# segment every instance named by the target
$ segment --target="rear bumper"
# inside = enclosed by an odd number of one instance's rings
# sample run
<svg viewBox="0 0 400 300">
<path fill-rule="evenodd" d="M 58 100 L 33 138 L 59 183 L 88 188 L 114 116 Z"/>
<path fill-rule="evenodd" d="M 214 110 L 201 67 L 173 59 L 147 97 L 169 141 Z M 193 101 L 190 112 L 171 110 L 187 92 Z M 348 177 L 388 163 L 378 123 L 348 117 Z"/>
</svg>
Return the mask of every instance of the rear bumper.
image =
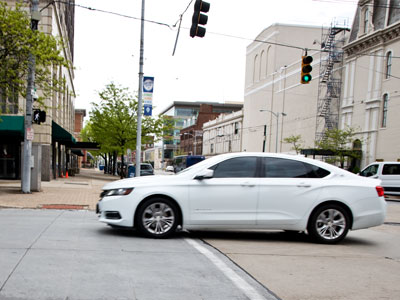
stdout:
<svg viewBox="0 0 400 300">
<path fill-rule="evenodd" d="M 379 198 L 379 202 L 374 209 L 362 210 L 358 215 L 354 216 L 352 230 L 354 230 L 372 227 L 382 225 L 384 222 L 386 217 L 387 211 L 387 204 L 383 196 Z"/>
</svg>

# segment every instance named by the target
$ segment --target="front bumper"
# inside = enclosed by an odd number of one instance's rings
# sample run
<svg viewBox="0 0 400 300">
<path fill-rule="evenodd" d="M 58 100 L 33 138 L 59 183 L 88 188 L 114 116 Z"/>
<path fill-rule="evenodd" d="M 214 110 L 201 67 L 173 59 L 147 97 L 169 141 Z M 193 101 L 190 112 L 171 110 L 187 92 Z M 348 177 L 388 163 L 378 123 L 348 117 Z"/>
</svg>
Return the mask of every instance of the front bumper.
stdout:
<svg viewBox="0 0 400 300">
<path fill-rule="evenodd" d="M 96 212 L 99 216 L 99 221 L 111 225 L 127 227 L 133 227 L 134 221 L 133 222 L 134 216 L 135 207 L 132 202 L 132 199 L 127 198 L 127 196 L 111 196 L 102 198 L 96 205 Z"/>
</svg>

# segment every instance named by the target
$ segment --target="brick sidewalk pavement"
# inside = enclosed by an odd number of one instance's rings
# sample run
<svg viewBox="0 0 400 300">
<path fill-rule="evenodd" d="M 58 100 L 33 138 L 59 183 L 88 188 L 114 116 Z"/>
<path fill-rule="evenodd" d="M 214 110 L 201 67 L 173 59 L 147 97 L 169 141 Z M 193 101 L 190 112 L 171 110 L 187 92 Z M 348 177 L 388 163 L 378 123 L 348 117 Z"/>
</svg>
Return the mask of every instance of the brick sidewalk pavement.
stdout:
<svg viewBox="0 0 400 300">
<path fill-rule="evenodd" d="M 108 182 L 118 180 L 118 176 L 107 175 L 96 169 L 81 169 L 79 174 L 75 176 L 69 176 L 69 178 L 60 178 L 47 182 L 41 182 L 42 191 L 24 195 L 21 191 L 21 180 L 0 180 L 0 208 L 36 208 L 85 209 L 94 210 L 98 201 L 102 186 Z"/>
</svg>

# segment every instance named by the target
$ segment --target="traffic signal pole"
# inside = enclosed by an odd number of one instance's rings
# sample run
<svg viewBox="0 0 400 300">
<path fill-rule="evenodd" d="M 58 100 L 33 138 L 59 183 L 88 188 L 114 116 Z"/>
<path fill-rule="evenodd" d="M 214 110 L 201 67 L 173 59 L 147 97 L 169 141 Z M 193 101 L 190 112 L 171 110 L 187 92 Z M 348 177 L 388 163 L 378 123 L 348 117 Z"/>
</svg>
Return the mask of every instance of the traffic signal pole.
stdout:
<svg viewBox="0 0 400 300">
<path fill-rule="evenodd" d="M 143 99 L 142 101 L 143 95 L 143 75 L 144 75 L 143 71 L 144 59 L 143 60 L 144 52 L 144 28 L 145 6 L 145 0 L 142 0 L 141 24 L 140 52 L 139 67 L 139 85 L 138 100 L 137 123 L 137 128 L 136 151 L 136 160 L 135 177 L 140 177 L 141 150 L 141 146 L 142 124 L 142 106 Z"/>
<path fill-rule="evenodd" d="M 21 180 L 21 187 L 23 193 L 31 193 L 31 167 L 32 145 L 33 134 L 32 123 L 33 90 L 35 78 L 35 65 L 36 61 L 34 56 L 31 52 L 29 56 L 28 69 L 28 76 L 26 97 L 25 128 L 24 141 L 23 160 L 23 164 Z M 38 25 L 40 18 L 40 14 L 38 8 L 39 4 L 39 0 L 32 0 L 31 15 L 31 30 L 38 30 Z"/>
</svg>

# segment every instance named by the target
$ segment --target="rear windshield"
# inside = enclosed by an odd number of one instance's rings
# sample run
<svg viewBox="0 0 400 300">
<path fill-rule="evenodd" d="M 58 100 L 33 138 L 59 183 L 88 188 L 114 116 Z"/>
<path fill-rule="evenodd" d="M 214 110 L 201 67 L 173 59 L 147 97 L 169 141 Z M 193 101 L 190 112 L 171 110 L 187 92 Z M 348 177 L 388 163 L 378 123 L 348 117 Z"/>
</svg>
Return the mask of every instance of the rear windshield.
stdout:
<svg viewBox="0 0 400 300">
<path fill-rule="evenodd" d="M 151 170 L 152 168 L 152 166 L 150 165 L 141 165 L 141 170 Z"/>
</svg>

